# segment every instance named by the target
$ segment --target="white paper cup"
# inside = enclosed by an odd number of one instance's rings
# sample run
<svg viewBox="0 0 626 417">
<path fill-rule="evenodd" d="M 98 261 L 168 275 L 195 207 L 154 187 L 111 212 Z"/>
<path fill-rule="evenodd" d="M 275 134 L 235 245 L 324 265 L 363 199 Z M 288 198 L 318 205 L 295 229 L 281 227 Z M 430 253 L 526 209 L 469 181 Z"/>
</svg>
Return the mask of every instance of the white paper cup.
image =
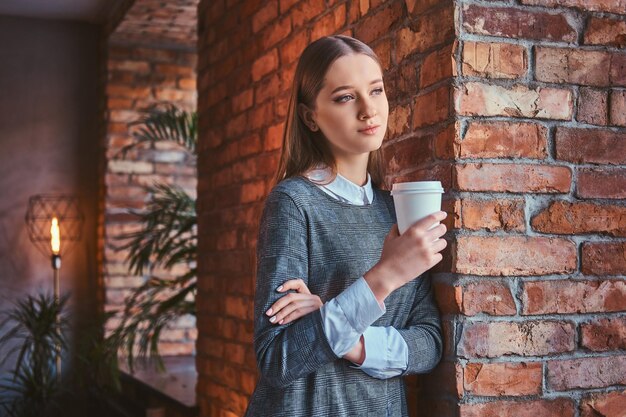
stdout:
<svg viewBox="0 0 626 417">
<path fill-rule="evenodd" d="M 416 182 L 406 182 L 393 184 L 391 194 L 394 200 L 395 210 L 400 234 L 404 233 L 409 227 L 419 220 L 433 213 L 441 210 L 441 202 L 444 191 L 440 181 L 418 181 Z M 436 222 L 429 230 L 440 224 L 440 222 Z"/>
</svg>

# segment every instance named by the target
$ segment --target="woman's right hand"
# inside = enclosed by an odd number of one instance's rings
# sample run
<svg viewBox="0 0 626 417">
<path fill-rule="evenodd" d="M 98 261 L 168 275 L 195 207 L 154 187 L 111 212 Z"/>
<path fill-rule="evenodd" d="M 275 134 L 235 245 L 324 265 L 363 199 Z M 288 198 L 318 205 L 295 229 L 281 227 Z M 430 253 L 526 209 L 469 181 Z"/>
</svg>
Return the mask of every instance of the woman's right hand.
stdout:
<svg viewBox="0 0 626 417">
<path fill-rule="evenodd" d="M 439 253 L 447 246 L 447 241 L 439 238 L 446 233 L 447 229 L 444 224 L 440 224 L 432 229 L 428 230 L 432 225 L 443 220 L 448 216 L 443 210 L 429 215 L 410 226 L 403 234 L 399 235 L 397 224 L 394 225 L 386 237 L 383 246 L 381 257 L 378 263 L 363 276 L 379 302 L 383 302 L 389 294 L 417 277 L 442 260 L 443 256 Z"/>
</svg>

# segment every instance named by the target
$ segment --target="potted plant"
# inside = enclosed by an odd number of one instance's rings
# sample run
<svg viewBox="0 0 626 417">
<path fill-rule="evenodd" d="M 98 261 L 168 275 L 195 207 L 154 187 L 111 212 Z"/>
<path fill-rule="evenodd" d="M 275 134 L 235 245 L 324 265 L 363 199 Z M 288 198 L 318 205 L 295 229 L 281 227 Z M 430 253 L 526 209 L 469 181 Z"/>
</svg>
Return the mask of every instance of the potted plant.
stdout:
<svg viewBox="0 0 626 417">
<path fill-rule="evenodd" d="M 0 407 L 10 417 L 40 417 L 58 413 L 59 399 L 64 391 L 55 365 L 57 352 L 62 355 L 67 349 L 67 342 L 66 338 L 68 322 L 64 312 L 67 296 L 57 300 L 52 296 L 43 294 L 36 296 L 28 295 L 15 303 L 12 309 L 0 313 L 0 327 L 3 331 L 0 341 L 0 350 L 6 353 L 0 362 L 2 366 L 8 359 L 17 356 L 15 366 L 9 375 L 4 375 L 0 383 Z"/>
</svg>

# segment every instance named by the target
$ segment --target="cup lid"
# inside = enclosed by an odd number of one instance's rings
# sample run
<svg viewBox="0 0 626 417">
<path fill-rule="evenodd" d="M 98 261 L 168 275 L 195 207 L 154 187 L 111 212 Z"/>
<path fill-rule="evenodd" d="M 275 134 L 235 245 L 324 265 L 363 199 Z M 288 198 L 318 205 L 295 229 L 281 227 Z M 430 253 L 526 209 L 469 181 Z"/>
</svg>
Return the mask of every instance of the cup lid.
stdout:
<svg viewBox="0 0 626 417">
<path fill-rule="evenodd" d="M 394 183 L 392 186 L 392 191 L 403 191 L 436 192 L 444 192 L 440 181 L 417 181 L 413 182 Z"/>
</svg>

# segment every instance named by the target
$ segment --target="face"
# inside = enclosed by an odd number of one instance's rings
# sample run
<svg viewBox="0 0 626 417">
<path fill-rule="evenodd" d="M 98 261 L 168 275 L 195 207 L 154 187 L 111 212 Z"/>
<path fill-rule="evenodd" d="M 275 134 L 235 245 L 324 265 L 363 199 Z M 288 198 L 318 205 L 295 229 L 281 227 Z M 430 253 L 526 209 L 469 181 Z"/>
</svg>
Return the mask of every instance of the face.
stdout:
<svg viewBox="0 0 626 417">
<path fill-rule="evenodd" d="M 328 143 L 336 161 L 353 158 L 357 156 L 366 157 L 381 146 L 387 127 L 389 107 L 383 84 L 381 69 L 375 60 L 364 54 L 353 54 L 339 57 L 328 69 L 324 79 L 323 86 L 316 99 L 314 110 L 301 104 L 302 118 L 312 131 L 321 130 Z M 373 130 L 364 130 L 374 126 Z"/>
</svg>

